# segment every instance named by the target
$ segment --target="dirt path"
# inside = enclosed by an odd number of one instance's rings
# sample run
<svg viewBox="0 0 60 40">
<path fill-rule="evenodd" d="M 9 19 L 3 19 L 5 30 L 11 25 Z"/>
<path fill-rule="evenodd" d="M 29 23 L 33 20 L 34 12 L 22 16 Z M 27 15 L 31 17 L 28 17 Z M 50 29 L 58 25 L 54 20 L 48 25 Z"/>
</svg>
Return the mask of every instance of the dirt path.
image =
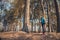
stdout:
<svg viewBox="0 0 60 40">
<path fill-rule="evenodd" d="M 0 40 L 60 40 L 56 38 L 57 37 L 51 34 L 47 34 L 47 36 L 45 33 L 45 35 L 37 33 L 36 34 L 32 33 L 34 34 L 30 34 L 23 32 L 3 32 L 5 33 L 0 33 Z"/>
</svg>

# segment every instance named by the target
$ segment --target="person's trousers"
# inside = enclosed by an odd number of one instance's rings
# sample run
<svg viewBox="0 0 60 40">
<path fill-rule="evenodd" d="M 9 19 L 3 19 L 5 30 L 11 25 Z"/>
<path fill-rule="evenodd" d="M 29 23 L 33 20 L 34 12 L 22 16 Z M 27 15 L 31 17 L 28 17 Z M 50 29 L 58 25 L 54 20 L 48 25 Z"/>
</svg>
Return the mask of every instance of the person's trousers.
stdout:
<svg viewBox="0 0 60 40">
<path fill-rule="evenodd" d="M 45 24 L 42 24 L 42 30 L 44 34 L 45 32 Z"/>
</svg>

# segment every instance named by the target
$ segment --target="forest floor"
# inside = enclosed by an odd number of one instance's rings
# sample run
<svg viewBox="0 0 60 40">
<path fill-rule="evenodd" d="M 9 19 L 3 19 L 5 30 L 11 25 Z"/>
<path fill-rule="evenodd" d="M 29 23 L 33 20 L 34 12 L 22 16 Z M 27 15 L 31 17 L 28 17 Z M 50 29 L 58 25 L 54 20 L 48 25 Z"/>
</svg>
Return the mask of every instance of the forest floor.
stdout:
<svg viewBox="0 0 60 40">
<path fill-rule="evenodd" d="M 44 33 L 46 34 L 38 33 L 28 33 L 20 31 L 21 32 L 0 32 L 0 40 L 60 40 L 60 33 Z"/>
</svg>

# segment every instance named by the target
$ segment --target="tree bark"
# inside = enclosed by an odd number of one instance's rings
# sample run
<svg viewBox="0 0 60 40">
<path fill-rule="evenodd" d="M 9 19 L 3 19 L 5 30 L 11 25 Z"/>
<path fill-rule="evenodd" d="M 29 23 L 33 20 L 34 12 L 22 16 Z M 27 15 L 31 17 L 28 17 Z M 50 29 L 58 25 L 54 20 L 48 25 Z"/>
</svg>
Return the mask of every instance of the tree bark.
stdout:
<svg viewBox="0 0 60 40">
<path fill-rule="evenodd" d="M 24 18 L 23 30 L 23 31 L 28 32 L 29 32 L 30 22 L 29 24 L 30 20 L 29 22 L 30 18 L 30 14 L 29 10 L 30 4 L 30 0 L 26 0 L 25 3 L 26 1 L 25 5 L 25 9 Z"/>
<path fill-rule="evenodd" d="M 54 0 L 55 7 L 57 19 L 57 31 L 59 34 L 60 30 L 60 15 L 58 7 L 57 0 Z"/>
<path fill-rule="evenodd" d="M 50 20 L 51 22 L 50 15 L 50 2 L 47 0 L 46 0 L 47 4 L 47 10 L 48 22 L 48 32 L 52 32 L 51 31 L 50 27 L 51 29 L 51 24 Z"/>
</svg>

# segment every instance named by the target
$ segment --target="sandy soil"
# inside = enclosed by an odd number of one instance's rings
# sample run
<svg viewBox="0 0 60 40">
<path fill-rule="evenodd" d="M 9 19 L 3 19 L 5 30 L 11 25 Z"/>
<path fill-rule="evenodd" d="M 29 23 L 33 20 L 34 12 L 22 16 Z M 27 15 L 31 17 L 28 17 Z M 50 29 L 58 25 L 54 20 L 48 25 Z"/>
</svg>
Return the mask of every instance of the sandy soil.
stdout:
<svg viewBox="0 0 60 40">
<path fill-rule="evenodd" d="M 56 34 L 57 33 L 44 33 L 46 34 L 38 33 L 28 33 L 20 31 L 21 32 L 1 32 L 0 35 L 0 40 L 60 40 L 60 33 Z"/>
</svg>

